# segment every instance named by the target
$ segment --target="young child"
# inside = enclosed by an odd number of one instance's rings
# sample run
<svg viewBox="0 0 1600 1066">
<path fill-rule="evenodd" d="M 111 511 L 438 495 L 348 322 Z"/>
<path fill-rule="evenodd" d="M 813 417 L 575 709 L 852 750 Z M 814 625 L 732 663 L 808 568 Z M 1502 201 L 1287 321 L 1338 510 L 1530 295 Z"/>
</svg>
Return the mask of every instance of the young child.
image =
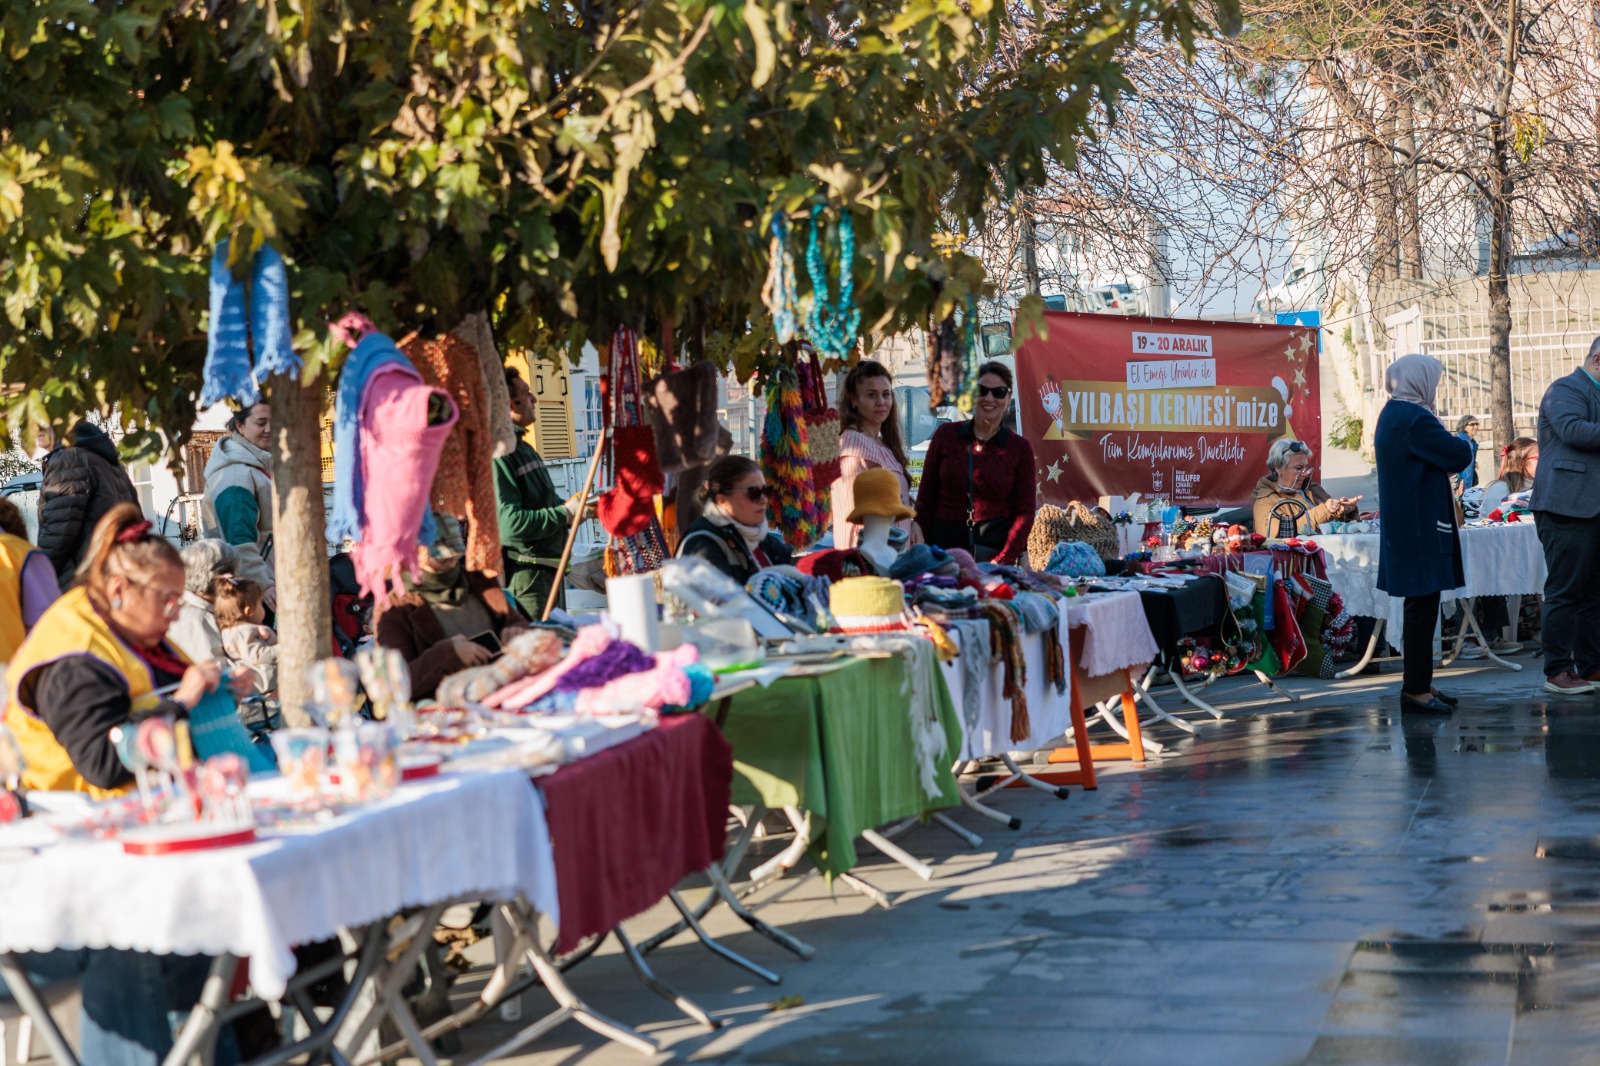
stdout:
<svg viewBox="0 0 1600 1066">
<path fill-rule="evenodd" d="M 265 694 L 276 690 L 278 651 L 275 631 L 262 624 L 266 613 L 262 603 L 263 587 L 255 582 L 224 575 L 217 580 L 214 606 L 217 621 L 228 658 L 233 664 L 248 668 L 256 674 L 258 691 Z"/>
</svg>

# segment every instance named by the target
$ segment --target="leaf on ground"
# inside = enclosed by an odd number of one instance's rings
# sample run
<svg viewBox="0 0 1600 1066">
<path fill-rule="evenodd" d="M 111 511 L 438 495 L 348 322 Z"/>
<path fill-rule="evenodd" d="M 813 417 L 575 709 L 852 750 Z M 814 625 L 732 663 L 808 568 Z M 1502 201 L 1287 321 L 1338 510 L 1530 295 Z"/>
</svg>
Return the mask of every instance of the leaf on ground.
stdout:
<svg viewBox="0 0 1600 1066">
<path fill-rule="evenodd" d="M 789 994 L 768 1002 L 767 1006 L 771 1011 L 775 1012 L 797 1008 L 804 1005 L 806 1001 L 804 996 L 800 994 Z"/>
</svg>

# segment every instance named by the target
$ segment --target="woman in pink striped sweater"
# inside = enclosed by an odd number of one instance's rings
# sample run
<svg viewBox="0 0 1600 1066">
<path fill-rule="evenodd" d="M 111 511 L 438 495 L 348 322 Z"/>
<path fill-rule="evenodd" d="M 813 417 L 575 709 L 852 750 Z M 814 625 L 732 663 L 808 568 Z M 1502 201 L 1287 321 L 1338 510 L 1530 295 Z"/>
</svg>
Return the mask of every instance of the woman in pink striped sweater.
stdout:
<svg viewBox="0 0 1600 1066">
<path fill-rule="evenodd" d="M 901 502 L 910 507 L 911 500 L 908 464 L 896 415 L 892 375 L 881 363 L 864 359 L 846 375 L 838 399 L 842 430 L 840 439 L 841 475 L 831 486 L 834 547 L 841 549 L 854 548 L 858 543 L 862 527 L 845 521 L 854 508 L 853 481 L 856 475 L 867 469 L 879 467 L 894 471 L 901 484 Z M 903 519 L 895 523 L 910 535 L 911 543 L 920 543 L 923 536 L 913 520 Z"/>
</svg>

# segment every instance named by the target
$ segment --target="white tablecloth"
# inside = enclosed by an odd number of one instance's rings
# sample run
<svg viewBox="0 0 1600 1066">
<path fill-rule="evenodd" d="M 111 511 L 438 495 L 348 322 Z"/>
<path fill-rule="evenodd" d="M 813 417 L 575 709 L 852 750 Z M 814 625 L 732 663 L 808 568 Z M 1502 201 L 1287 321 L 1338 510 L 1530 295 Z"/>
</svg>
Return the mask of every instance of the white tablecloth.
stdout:
<svg viewBox="0 0 1600 1066">
<path fill-rule="evenodd" d="M 1127 668 L 1146 665 L 1158 656 L 1159 648 L 1151 632 L 1138 591 L 1078 595 L 1063 601 L 1068 627 L 1088 626 L 1079 665 L 1088 677 L 1102 677 Z"/>
<path fill-rule="evenodd" d="M 1070 668 L 1067 689 L 1060 693 L 1045 679 L 1045 634 L 1024 635 L 1023 650 L 1026 667 L 1025 691 L 1029 716 L 1030 734 L 1024 741 L 1011 741 L 1010 736 L 1012 710 L 1010 702 L 1004 695 L 1004 664 L 992 663 L 980 687 L 981 699 L 976 707 L 968 707 L 964 694 L 960 662 L 940 663 L 957 715 L 964 727 L 963 745 L 959 758 L 964 760 L 1012 752 L 1031 752 L 1050 746 L 1070 728 Z M 1064 662 L 1069 663 L 1067 629 L 1056 627 Z M 961 654 L 989 655 L 989 648 L 962 649 Z M 959 641 L 959 634 L 952 632 L 952 639 Z"/>
<path fill-rule="evenodd" d="M 1444 601 L 1468 597 L 1542 594 L 1546 575 L 1545 559 L 1532 520 L 1523 522 L 1464 527 L 1460 532 L 1465 586 L 1442 593 Z M 1379 553 L 1378 534 L 1318 535 L 1315 539 L 1325 552 L 1328 577 L 1352 614 L 1386 619 L 1392 641 L 1397 640 L 1402 626 L 1403 600 L 1380 592 L 1376 586 Z"/>
<path fill-rule="evenodd" d="M 62 840 L 33 855 L 8 851 L 0 859 L 0 950 L 119 947 L 163 954 L 231 954 L 250 958 L 251 985 L 265 998 L 278 998 L 296 969 L 291 946 L 329 938 L 342 926 L 364 925 L 411 907 L 467 896 L 501 900 L 524 894 L 537 909 L 558 921 L 556 882 L 542 799 L 523 770 L 449 775 L 404 785 L 387 800 L 315 827 L 260 832 L 264 839 L 251 845 L 178 855 L 141 857 L 124 854 L 119 843 Z"/>
</svg>

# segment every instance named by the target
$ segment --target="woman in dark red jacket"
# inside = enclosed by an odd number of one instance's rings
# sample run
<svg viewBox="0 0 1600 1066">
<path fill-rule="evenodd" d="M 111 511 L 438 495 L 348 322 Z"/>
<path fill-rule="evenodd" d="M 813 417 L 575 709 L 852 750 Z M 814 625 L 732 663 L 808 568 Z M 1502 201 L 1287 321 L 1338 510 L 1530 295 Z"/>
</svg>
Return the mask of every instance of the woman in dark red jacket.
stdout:
<svg viewBox="0 0 1600 1066">
<path fill-rule="evenodd" d="M 970 549 L 978 560 L 1014 564 L 1023 556 L 1036 509 L 1036 469 L 1034 452 L 1030 443 L 1001 424 L 1014 392 L 1012 373 L 1004 364 L 990 361 L 979 368 L 977 404 L 971 421 L 941 425 L 930 442 L 918 490 L 915 515 L 928 543 L 941 547 Z"/>
</svg>

